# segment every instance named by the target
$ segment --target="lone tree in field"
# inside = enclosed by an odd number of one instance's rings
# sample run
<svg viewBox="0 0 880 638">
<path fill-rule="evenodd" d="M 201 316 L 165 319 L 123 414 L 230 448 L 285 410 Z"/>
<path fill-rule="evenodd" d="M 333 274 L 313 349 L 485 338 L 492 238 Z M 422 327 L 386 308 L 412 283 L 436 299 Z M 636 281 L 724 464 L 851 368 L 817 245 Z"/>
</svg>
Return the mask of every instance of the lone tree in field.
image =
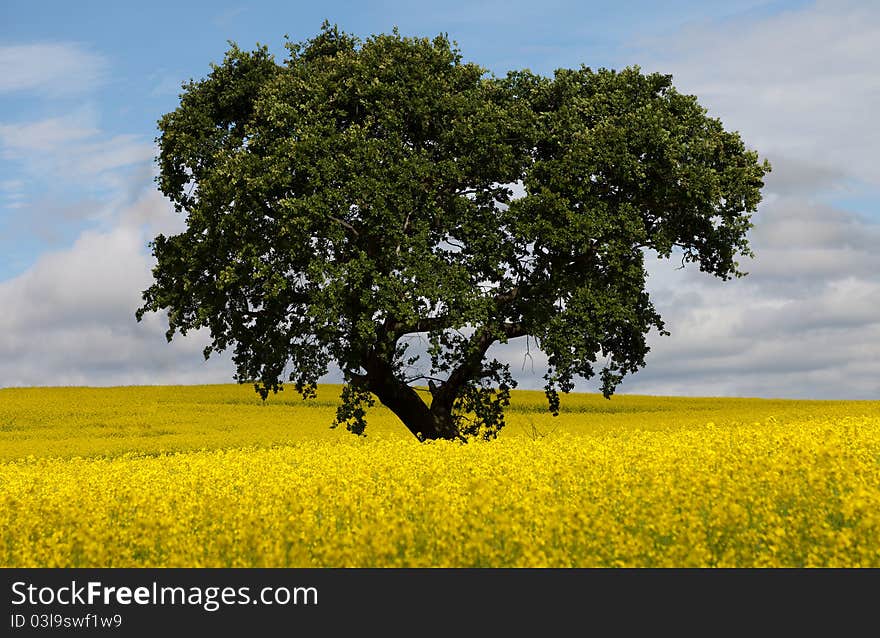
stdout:
<svg viewBox="0 0 880 638">
<path fill-rule="evenodd" d="M 499 79 L 463 59 L 447 38 L 422 39 L 382 34 L 362 41 L 325 23 L 317 37 L 302 43 L 285 43 L 290 56 L 279 65 L 264 46 L 248 53 L 233 45 L 207 78 L 185 84 L 178 108 L 159 119 L 159 188 L 186 217 L 186 231 L 170 237 L 159 235 L 151 244 L 157 263 L 137 315 L 167 309 L 168 337 L 206 326 L 213 340 L 204 355 L 232 348 L 239 382 L 252 381 L 263 398 L 289 380 L 304 397 L 315 396 L 316 383 L 334 361 L 346 381 L 335 423 L 362 434 L 366 408 L 376 396 L 420 439 L 449 439 L 498 433 L 514 382 L 507 365 L 486 356 L 491 344 L 527 336 L 547 355 L 546 392 L 550 411 L 559 412 L 559 393 L 573 390 L 575 378 L 599 375 L 606 398 L 626 375 L 644 366 L 649 330 L 667 332 L 646 291 L 645 251 L 698 264 L 701 270 L 725 280 L 740 275 L 736 256 L 751 254 L 746 236 L 769 165 L 688 95 L 675 91 L 670 76 L 627 70 L 560 69 L 550 78 L 519 70 Z M 419 367 L 408 347 L 417 333 L 429 344 Z M 413 383 L 430 388 L 420 395 Z"/>
</svg>

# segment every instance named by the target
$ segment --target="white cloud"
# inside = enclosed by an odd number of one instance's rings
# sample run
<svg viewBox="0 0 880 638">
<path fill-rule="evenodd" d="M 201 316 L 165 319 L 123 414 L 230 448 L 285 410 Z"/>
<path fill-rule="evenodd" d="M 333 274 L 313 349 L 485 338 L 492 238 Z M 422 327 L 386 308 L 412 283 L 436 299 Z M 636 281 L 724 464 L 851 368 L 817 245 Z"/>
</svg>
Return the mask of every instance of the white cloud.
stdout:
<svg viewBox="0 0 880 638">
<path fill-rule="evenodd" d="M 3 191 L 4 193 L 15 192 L 20 191 L 24 186 L 24 181 L 15 179 L 11 179 L 9 180 L 4 180 L 0 181 L 0 191 Z"/>
<path fill-rule="evenodd" d="M 651 394 L 696 394 L 807 398 L 875 399 L 880 393 L 880 258 L 875 249 L 880 236 L 880 226 L 857 214 L 793 198 L 779 198 L 763 207 L 751 236 L 757 258 L 744 265 L 750 274 L 745 278 L 724 283 L 691 269 L 677 270 L 668 262 L 656 261 L 649 264 L 651 294 L 672 335 L 668 337 L 651 336 L 646 368 L 625 381 L 621 391 Z"/>
<path fill-rule="evenodd" d="M 5 159 L 18 161 L 28 176 L 39 180 L 50 174 L 57 177 L 57 183 L 104 185 L 118 185 L 113 172 L 118 169 L 152 161 L 156 154 L 156 146 L 137 135 L 106 135 L 97 124 L 97 116 L 93 108 L 85 107 L 66 115 L 21 123 L 0 123 L 0 155 Z"/>
<path fill-rule="evenodd" d="M 156 193 L 145 194 L 132 208 L 118 212 L 119 225 L 107 231 L 84 231 L 69 249 L 43 255 L 29 270 L 17 277 L 0 283 L 0 307 L 12 311 L 0 313 L 0 386 L 89 384 L 96 385 L 220 382 L 231 382 L 232 370 L 227 359 L 203 360 L 201 350 L 207 342 L 206 335 L 197 333 L 166 343 L 164 317 L 151 313 L 139 324 L 133 314 L 141 301 L 139 293 L 150 284 L 150 259 L 144 245 L 155 232 L 179 229 L 180 223 L 170 206 Z"/>
<path fill-rule="evenodd" d="M 82 115 L 76 116 L 69 115 L 19 124 L 0 124 L 0 143 L 6 158 L 16 158 L 32 152 L 46 153 L 57 151 L 63 146 L 89 138 L 99 134 L 99 130 L 84 124 Z"/>
<path fill-rule="evenodd" d="M 152 161 L 156 153 L 155 146 L 151 143 L 143 141 L 141 137 L 136 135 L 117 135 L 112 137 L 88 141 L 75 145 L 68 149 L 71 153 L 65 160 L 64 165 L 69 170 L 71 174 L 85 176 L 100 176 L 115 169 Z"/>
<path fill-rule="evenodd" d="M 650 43 L 644 54 L 653 56 L 652 69 L 673 74 L 675 85 L 682 91 L 695 94 L 714 116 L 719 116 L 727 127 L 740 131 L 747 143 L 772 161 L 791 157 L 815 170 L 842 172 L 875 185 L 880 184 L 880 167 L 873 156 L 880 145 L 880 129 L 874 120 L 880 107 L 880 81 L 875 58 L 880 35 L 880 4 L 873 2 L 837 2 L 819 2 L 806 9 L 791 10 L 759 21 L 747 20 L 697 24 L 661 42 Z"/>
<path fill-rule="evenodd" d="M 13 46 L 0 46 L 0 61 L 5 71 L 0 80 L 0 94 L 25 91 L 37 94 L 40 110 L 55 114 L 41 119 L 0 120 L 0 158 L 7 161 L 9 178 L 1 190 L 0 207 L 17 212 L 5 219 L 3 243 L 14 241 L 20 245 L 48 243 L 71 239 L 71 231 L 81 230 L 83 221 L 101 219 L 102 209 L 118 207 L 120 195 L 125 200 L 126 175 L 152 160 L 156 147 L 136 135 L 107 135 L 99 125 L 99 108 L 84 95 L 95 88 L 103 80 L 107 66 L 106 60 L 77 44 L 63 43 L 32 43 Z"/>
<path fill-rule="evenodd" d="M 240 6 L 228 8 L 213 16 L 210 20 L 217 28 L 226 28 L 236 21 L 243 14 L 247 12 L 247 7 Z"/>
<path fill-rule="evenodd" d="M 183 90 L 181 85 L 180 74 L 176 73 L 169 73 L 163 72 L 154 74 L 150 77 L 153 87 L 150 92 L 151 97 L 161 97 L 181 94 Z"/>
<path fill-rule="evenodd" d="M 103 81 L 108 65 L 106 59 L 89 51 L 81 45 L 74 43 L 57 43 L 47 42 L 5 46 L 0 46 L 0 68 L 4 69 L 0 77 L 0 93 L 23 91 L 35 92 L 52 97 L 80 93 L 92 89 Z"/>
<path fill-rule="evenodd" d="M 13 179 L 9 180 L 0 180 L 0 206 L 10 209 L 16 209 L 21 208 L 25 205 L 24 202 L 25 195 L 23 191 L 25 185 L 22 180 Z"/>
</svg>

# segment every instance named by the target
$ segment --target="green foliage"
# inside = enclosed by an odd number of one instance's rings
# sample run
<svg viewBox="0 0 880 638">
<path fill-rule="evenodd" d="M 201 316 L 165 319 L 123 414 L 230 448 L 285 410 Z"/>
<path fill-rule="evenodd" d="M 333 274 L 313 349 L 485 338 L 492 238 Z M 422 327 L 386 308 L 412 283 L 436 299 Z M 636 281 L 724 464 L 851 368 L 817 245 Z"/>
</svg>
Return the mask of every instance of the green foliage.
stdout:
<svg viewBox="0 0 880 638">
<path fill-rule="evenodd" d="M 254 380 L 263 398 L 289 380 L 306 397 L 334 361 L 348 384 L 336 422 L 362 434 L 365 406 L 374 395 L 423 438 L 492 437 L 504 424 L 504 413 L 514 381 L 507 366 L 485 357 L 491 344 L 529 335 L 549 357 L 546 391 L 551 411 L 559 412 L 558 391 L 571 391 L 575 377 L 599 376 L 607 397 L 624 377 L 644 366 L 648 331 L 665 329 L 645 289 L 645 251 L 680 258 L 721 279 L 742 275 L 736 257 L 750 255 L 747 234 L 769 166 L 690 97 L 674 91 L 670 76 L 628 70 L 558 70 L 552 79 L 521 70 L 499 78 L 464 60 L 447 38 L 406 38 L 396 31 L 361 41 L 326 23 L 313 40 L 286 44 L 289 56 L 279 65 L 264 47 L 248 53 L 233 45 L 207 78 L 187 84 L 178 108 L 159 119 L 159 188 L 186 217 L 186 231 L 151 243 L 157 264 L 137 317 L 148 311 L 168 310 L 169 341 L 175 333 L 207 327 L 213 340 L 204 355 L 232 348 L 239 381 Z M 407 376 L 414 363 L 404 336 L 425 333 L 429 342 L 430 371 Z M 411 384 L 430 379 L 430 403 L 423 402 Z M 524 185 L 525 195 L 514 197 L 516 183 Z"/>
</svg>

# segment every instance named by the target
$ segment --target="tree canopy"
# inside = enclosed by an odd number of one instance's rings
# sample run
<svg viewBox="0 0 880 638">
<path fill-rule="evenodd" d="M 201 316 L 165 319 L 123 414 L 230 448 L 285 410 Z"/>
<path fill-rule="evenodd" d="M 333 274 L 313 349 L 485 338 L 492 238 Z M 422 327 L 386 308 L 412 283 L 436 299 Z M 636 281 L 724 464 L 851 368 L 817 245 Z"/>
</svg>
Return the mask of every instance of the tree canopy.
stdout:
<svg viewBox="0 0 880 638">
<path fill-rule="evenodd" d="M 688 95 L 677 92 L 669 75 L 643 73 L 636 67 L 621 70 L 559 69 L 550 78 L 520 69 L 500 78 L 469 62 L 446 37 L 409 38 L 395 31 L 361 40 L 326 23 L 312 40 L 284 44 L 289 55 L 279 64 L 264 46 L 247 52 L 233 44 L 206 78 L 185 84 L 178 108 L 159 119 L 158 187 L 185 216 L 186 231 L 151 242 L 156 265 L 136 318 L 149 311 L 167 311 L 169 342 L 174 334 L 207 327 L 211 341 L 204 354 L 231 349 L 238 381 L 253 382 L 263 399 L 290 381 L 304 397 L 314 396 L 317 382 L 335 363 L 345 380 L 336 422 L 356 433 L 364 432 L 366 408 L 378 397 L 420 439 L 493 437 L 504 424 L 504 410 L 515 382 L 507 364 L 486 357 L 491 344 L 527 336 L 547 355 L 546 390 L 549 411 L 559 412 L 559 392 L 572 391 L 576 379 L 597 376 L 607 398 L 624 377 L 645 365 L 648 332 L 666 330 L 646 290 L 645 253 L 679 259 L 723 280 L 742 275 L 737 258 L 751 255 L 747 235 L 769 165 Z M 409 344 L 417 333 L 429 344 L 418 361 Z"/>
</svg>

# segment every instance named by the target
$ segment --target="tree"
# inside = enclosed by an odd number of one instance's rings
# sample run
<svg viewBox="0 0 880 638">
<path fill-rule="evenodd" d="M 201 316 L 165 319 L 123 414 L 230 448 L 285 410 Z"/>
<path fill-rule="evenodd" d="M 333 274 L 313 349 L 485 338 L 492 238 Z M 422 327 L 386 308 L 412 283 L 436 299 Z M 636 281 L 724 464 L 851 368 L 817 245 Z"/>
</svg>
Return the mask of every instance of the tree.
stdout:
<svg viewBox="0 0 880 638">
<path fill-rule="evenodd" d="M 516 70 L 499 79 L 463 58 L 445 36 L 428 39 L 402 37 L 397 30 L 361 41 L 326 23 L 312 40 L 284 44 L 290 55 L 279 65 L 263 46 L 246 53 L 233 44 L 206 78 L 185 84 L 178 108 L 160 118 L 158 187 L 186 217 L 186 231 L 150 242 L 157 266 L 136 318 L 148 311 L 167 310 L 169 342 L 175 333 L 207 327 L 212 339 L 204 354 L 232 349 L 239 382 L 252 381 L 263 399 L 291 381 L 304 398 L 315 396 L 317 381 L 335 362 L 346 382 L 335 424 L 363 434 L 366 408 L 377 398 L 422 439 L 492 437 L 501 429 L 514 380 L 507 366 L 486 356 L 491 344 L 526 336 L 547 355 L 546 392 L 550 411 L 559 413 L 559 393 L 572 391 L 575 378 L 598 375 L 607 398 L 624 377 L 645 365 L 647 333 L 665 328 L 646 291 L 645 254 L 697 263 L 701 270 L 724 280 L 741 275 L 736 257 L 751 256 L 747 235 L 769 165 L 688 95 L 676 92 L 668 75 L 641 73 L 637 67 L 622 70 L 560 69 L 551 78 Z M 419 361 L 407 346 L 416 333 L 430 345 Z"/>
</svg>

